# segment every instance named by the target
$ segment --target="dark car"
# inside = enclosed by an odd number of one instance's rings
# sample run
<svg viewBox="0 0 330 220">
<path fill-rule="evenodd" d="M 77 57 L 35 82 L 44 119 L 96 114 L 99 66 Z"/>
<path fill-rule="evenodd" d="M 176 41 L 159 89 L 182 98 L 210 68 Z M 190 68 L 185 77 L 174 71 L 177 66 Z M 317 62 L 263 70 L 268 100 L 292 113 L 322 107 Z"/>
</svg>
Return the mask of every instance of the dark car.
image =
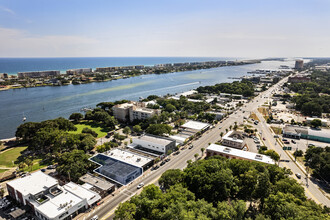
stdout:
<svg viewBox="0 0 330 220">
<path fill-rule="evenodd" d="M 176 151 L 173 155 L 177 155 L 180 154 L 180 151 Z"/>
<path fill-rule="evenodd" d="M 164 164 L 167 162 L 163 161 L 160 163 L 160 166 L 166 165 Z"/>
<path fill-rule="evenodd" d="M 189 149 L 192 149 L 193 147 L 193 145 L 191 145 L 190 144 Z"/>
<path fill-rule="evenodd" d="M 292 143 L 295 144 L 296 144 L 296 141 L 295 140 L 291 140 Z"/>
<path fill-rule="evenodd" d="M 152 166 L 151 171 L 156 170 L 160 167 L 158 165 L 153 167 Z"/>
<path fill-rule="evenodd" d="M 46 169 L 41 169 L 42 172 L 46 172 Z"/>
<path fill-rule="evenodd" d="M 170 158 L 166 158 L 165 161 L 165 162 L 169 162 L 170 160 Z"/>
</svg>

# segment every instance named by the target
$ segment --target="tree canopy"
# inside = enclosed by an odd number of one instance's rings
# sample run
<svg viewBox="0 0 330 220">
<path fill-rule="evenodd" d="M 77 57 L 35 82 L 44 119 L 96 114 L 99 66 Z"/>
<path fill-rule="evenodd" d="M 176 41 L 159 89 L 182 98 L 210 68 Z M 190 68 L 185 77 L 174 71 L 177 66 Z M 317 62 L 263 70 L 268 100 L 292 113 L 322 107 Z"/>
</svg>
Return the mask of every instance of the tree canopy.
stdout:
<svg viewBox="0 0 330 220">
<path fill-rule="evenodd" d="M 216 156 L 204 160 L 200 160 L 193 163 L 189 163 L 187 168 L 183 171 L 179 170 L 169 170 L 165 172 L 159 180 L 160 189 L 154 185 L 149 185 L 144 188 L 141 194 L 133 196 L 130 200 L 123 203 L 119 206 L 115 213 L 115 219 L 210 219 L 270 219 L 274 220 L 281 219 L 326 219 L 328 216 L 328 210 L 318 205 L 313 201 L 306 199 L 303 187 L 298 184 L 293 178 L 289 177 L 290 171 L 276 166 L 255 162 L 239 160 L 229 160 L 222 157 Z"/>
</svg>

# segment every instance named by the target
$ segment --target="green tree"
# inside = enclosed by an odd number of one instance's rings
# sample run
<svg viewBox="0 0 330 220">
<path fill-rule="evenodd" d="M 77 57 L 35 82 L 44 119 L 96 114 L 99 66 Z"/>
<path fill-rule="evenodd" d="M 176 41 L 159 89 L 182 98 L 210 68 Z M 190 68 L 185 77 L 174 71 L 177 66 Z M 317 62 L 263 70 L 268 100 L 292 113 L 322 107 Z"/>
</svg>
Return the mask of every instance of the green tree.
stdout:
<svg viewBox="0 0 330 220">
<path fill-rule="evenodd" d="M 90 129 L 86 127 L 84 129 L 83 127 L 82 133 L 86 133 L 90 134 L 94 137 L 97 137 L 98 135 L 96 132 L 91 129 Z"/>
<path fill-rule="evenodd" d="M 133 203 L 127 202 L 123 202 L 125 203 L 120 203 L 119 207 L 117 208 L 115 212 L 115 216 L 114 219 L 117 220 L 133 220 L 135 219 L 134 216 L 136 212 L 136 205 Z"/>
<path fill-rule="evenodd" d="M 123 133 L 127 135 L 131 133 L 131 129 L 127 126 L 123 129 Z"/>
<path fill-rule="evenodd" d="M 136 133 L 141 133 L 142 131 L 142 129 L 140 125 L 137 125 L 133 126 L 133 131 Z"/>
<path fill-rule="evenodd" d="M 323 126 L 322 125 L 322 123 L 320 119 L 314 119 L 310 122 L 312 126 L 316 128 L 317 127 Z"/>
<path fill-rule="evenodd" d="M 280 157 L 278 153 L 275 151 L 271 149 L 267 150 L 262 154 L 264 154 L 271 157 L 273 160 L 278 161 L 279 161 Z"/>
<path fill-rule="evenodd" d="M 204 154 L 205 148 L 201 148 L 202 157 Z"/>
<path fill-rule="evenodd" d="M 62 175 L 66 177 L 72 181 L 78 181 L 79 177 L 80 177 L 86 173 L 93 165 L 88 159 L 89 159 L 89 157 L 84 151 L 80 150 L 72 150 L 74 151 L 63 153 L 58 160 L 58 166 L 56 170 Z"/>
<path fill-rule="evenodd" d="M 166 124 L 150 124 L 146 131 L 147 133 L 157 135 L 170 134 L 172 129 L 172 127 Z"/>
<path fill-rule="evenodd" d="M 165 190 L 171 189 L 170 188 L 170 187 L 176 184 L 180 184 L 183 182 L 184 176 L 184 172 L 179 169 L 171 169 L 166 171 L 165 171 L 159 179 L 158 181 L 160 186 Z"/>
<path fill-rule="evenodd" d="M 72 113 L 69 118 L 71 120 L 75 120 L 73 121 L 78 122 L 83 119 L 84 116 L 80 113 Z"/>
</svg>

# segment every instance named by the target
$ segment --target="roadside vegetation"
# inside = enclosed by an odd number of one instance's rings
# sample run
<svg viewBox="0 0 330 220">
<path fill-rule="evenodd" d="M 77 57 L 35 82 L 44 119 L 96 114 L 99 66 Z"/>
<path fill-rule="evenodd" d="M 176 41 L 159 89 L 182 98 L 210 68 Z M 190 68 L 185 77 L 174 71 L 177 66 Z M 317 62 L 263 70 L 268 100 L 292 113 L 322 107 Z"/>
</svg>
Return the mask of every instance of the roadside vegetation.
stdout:
<svg viewBox="0 0 330 220">
<path fill-rule="evenodd" d="M 291 171 L 284 168 L 280 168 L 274 165 L 267 165 L 262 163 L 239 160 L 234 159 L 230 160 L 218 156 L 203 160 L 189 163 L 187 168 L 183 170 L 169 170 L 164 173 L 159 180 L 160 189 L 154 185 L 145 186 L 141 194 L 133 196 L 130 200 L 122 203 L 115 212 L 115 219 L 227 219 L 270 219 L 274 220 L 279 219 L 328 219 L 329 210 L 306 198 L 303 187 L 297 181 L 290 177 Z"/>
</svg>

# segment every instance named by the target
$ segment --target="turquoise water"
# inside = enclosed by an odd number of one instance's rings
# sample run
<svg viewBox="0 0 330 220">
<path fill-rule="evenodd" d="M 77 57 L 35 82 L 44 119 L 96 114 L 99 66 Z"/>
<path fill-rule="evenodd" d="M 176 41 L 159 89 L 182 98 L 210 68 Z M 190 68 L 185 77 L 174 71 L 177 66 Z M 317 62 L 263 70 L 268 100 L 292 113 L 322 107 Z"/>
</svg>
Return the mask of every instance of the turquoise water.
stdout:
<svg viewBox="0 0 330 220">
<path fill-rule="evenodd" d="M 41 121 L 58 117 L 67 117 L 74 112 L 78 112 L 84 107 L 93 107 L 98 103 L 105 101 L 112 101 L 124 99 L 137 100 L 141 97 L 146 97 L 152 94 L 159 95 L 172 94 L 181 92 L 196 88 L 200 86 L 211 85 L 222 82 L 232 82 L 228 77 L 237 77 L 245 75 L 247 71 L 251 71 L 257 69 L 276 69 L 281 65 L 294 65 L 294 61 L 279 62 L 281 61 L 268 61 L 257 64 L 223 67 L 205 70 L 181 72 L 157 75 L 155 74 L 138 76 L 130 78 L 104 82 L 79 85 L 73 85 L 57 87 L 45 87 L 9 90 L 0 92 L 0 139 L 13 137 L 17 128 L 22 122 L 23 115 L 27 117 L 27 121 Z"/>
</svg>

